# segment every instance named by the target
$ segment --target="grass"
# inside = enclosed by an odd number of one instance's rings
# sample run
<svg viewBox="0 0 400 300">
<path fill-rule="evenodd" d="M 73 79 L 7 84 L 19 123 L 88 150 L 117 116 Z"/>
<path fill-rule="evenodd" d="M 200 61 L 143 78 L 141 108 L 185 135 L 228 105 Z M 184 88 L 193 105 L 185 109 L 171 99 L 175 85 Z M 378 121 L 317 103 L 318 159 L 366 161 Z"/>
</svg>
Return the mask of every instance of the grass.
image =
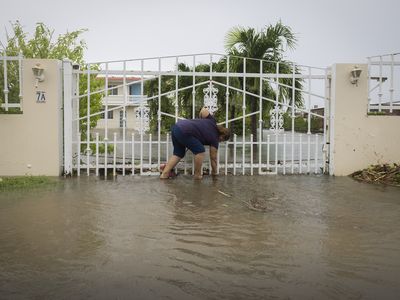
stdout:
<svg viewBox="0 0 400 300">
<path fill-rule="evenodd" d="M 0 114 L 23 114 L 23 112 L 19 109 L 21 108 L 9 108 L 9 109 L 7 112 L 4 108 L 0 108 Z M 1 100 L 0 103 L 1 105 Z"/>
<path fill-rule="evenodd" d="M 26 189 L 44 186 L 50 185 L 54 185 L 57 181 L 53 178 L 45 176 L 17 176 L 15 177 L 0 177 L 0 190 L 13 190 Z"/>
</svg>

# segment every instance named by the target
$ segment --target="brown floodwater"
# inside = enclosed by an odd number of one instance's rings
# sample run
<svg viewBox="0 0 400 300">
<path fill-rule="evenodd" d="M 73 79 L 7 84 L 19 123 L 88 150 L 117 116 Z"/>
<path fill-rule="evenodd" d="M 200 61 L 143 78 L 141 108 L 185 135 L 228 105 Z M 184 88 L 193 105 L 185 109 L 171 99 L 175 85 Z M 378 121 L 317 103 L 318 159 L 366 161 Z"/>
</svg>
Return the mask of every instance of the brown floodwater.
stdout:
<svg viewBox="0 0 400 300">
<path fill-rule="evenodd" d="M 154 177 L 118 177 L 114 180 L 104 180 L 93 177 L 60 179 L 56 185 L 19 191 L 0 191 L 0 299 L 7 299 L 400 299 L 400 189 L 359 183 L 351 179 L 322 176 L 221 176 L 216 179 L 205 177 L 203 181 L 195 181 L 189 176 L 180 175 L 175 179 L 162 181 Z M 249 209 L 250 200 L 263 202 L 267 209 L 263 212 Z"/>
</svg>

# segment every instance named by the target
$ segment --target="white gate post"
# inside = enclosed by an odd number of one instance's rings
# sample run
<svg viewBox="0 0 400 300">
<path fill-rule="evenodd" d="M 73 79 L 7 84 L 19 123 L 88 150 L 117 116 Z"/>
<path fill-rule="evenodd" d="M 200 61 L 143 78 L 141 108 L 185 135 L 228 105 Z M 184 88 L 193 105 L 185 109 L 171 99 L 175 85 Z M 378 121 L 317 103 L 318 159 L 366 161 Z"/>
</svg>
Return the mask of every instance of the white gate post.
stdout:
<svg viewBox="0 0 400 300">
<path fill-rule="evenodd" d="M 330 90 L 329 113 L 329 175 L 334 175 L 335 169 L 335 161 L 334 157 L 335 151 L 335 129 L 334 131 L 335 123 L 336 100 L 337 75 L 336 72 L 336 66 L 333 66 L 331 70 L 331 79 Z"/>
<path fill-rule="evenodd" d="M 64 176 L 71 175 L 72 173 L 72 65 L 70 60 L 66 59 L 63 62 L 63 81 L 64 99 L 63 103 L 64 111 L 64 130 L 63 134 L 64 138 Z"/>
</svg>

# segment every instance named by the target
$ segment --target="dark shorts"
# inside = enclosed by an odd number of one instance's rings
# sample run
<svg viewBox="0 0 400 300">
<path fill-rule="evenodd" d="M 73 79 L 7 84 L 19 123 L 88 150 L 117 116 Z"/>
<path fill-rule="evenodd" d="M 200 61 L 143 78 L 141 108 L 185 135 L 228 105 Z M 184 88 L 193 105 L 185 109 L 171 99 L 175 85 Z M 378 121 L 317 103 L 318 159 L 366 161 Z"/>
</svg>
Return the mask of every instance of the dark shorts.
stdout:
<svg viewBox="0 0 400 300">
<path fill-rule="evenodd" d="M 189 135 L 184 134 L 180 129 L 180 128 L 175 125 L 172 128 L 172 140 L 174 148 L 173 153 L 175 155 L 181 158 L 183 158 L 184 157 L 186 152 L 186 148 L 190 149 L 194 155 L 205 152 L 205 149 L 203 144 L 197 139 L 196 138 Z"/>
</svg>

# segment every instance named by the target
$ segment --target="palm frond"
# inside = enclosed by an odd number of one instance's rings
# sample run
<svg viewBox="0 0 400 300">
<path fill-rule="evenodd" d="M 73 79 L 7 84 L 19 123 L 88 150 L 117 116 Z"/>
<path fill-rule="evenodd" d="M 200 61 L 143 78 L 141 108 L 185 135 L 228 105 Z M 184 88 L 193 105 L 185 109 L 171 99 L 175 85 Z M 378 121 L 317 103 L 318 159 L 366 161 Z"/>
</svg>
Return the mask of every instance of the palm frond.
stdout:
<svg viewBox="0 0 400 300">
<path fill-rule="evenodd" d="M 270 25 L 265 28 L 264 32 L 269 44 L 272 46 L 271 48 L 275 57 L 277 56 L 281 57 L 283 50 L 285 44 L 289 49 L 293 50 L 297 43 L 297 39 L 291 28 L 289 26 L 283 25 L 281 20 L 274 25 Z"/>
<path fill-rule="evenodd" d="M 225 37 L 225 39 L 224 43 L 226 51 L 228 52 L 233 48 L 234 48 L 236 44 L 241 42 L 241 36 L 243 31 L 246 29 L 240 26 L 235 26 L 237 27 L 234 27 L 229 31 Z"/>
</svg>

